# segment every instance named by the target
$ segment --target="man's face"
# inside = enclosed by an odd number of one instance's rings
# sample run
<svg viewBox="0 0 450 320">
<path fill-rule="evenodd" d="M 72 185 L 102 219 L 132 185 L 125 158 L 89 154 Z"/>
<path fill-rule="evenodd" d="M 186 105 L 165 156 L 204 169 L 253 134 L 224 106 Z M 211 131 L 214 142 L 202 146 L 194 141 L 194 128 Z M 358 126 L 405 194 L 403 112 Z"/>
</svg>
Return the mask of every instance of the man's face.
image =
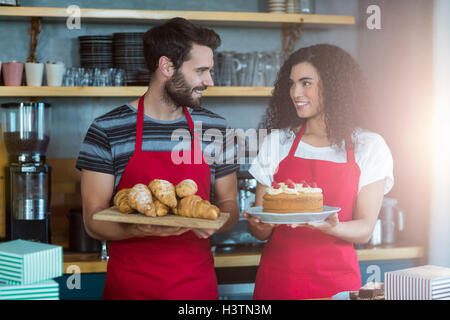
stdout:
<svg viewBox="0 0 450 320">
<path fill-rule="evenodd" d="M 184 106 L 196 109 L 201 106 L 201 99 L 203 90 L 210 86 L 214 85 L 210 72 L 213 67 L 213 52 L 209 47 L 193 44 L 190 54 L 190 59 L 184 62 L 181 66 L 166 83 L 164 87 L 164 92 L 165 98 L 169 99 L 177 106 Z"/>
</svg>

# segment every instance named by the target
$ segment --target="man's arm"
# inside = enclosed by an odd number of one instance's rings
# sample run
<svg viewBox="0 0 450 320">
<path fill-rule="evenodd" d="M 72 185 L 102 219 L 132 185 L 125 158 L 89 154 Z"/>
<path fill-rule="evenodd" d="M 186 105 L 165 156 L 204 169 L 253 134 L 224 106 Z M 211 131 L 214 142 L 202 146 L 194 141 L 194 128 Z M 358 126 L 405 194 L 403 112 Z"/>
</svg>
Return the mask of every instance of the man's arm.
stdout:
<svg viewBox="0 0 450 320">
<path fill-rule="evenodd" d="M 222 212 L 226 212 L 230 213 L 230 217 L 228 221 L 223 225 L 221 229 L 217 230 L 211 229 L 202 229 L 198 228 L 194 229 L 190 229 L 199 237 L 202 238 L 206 238 L 210 237 L 213 233 L 219 233 L 227 231 L 231 229 L 235 226 L 238 221 L 239 217 L 239 209 L 237 201 L 237 176 L 235 172 L 233 173 L 215 180 L 214 188 L 215 196 L 215 204 Z"/>
<path fill-rule="evenodd" d="M 227 175 L 216 180 L 214 185 L 215 197 L 215 205 L 220 208 L 221 211 L 230 213 L 230 217 L 228 221 L 216 232 L 219 233 L 224 232 L 229 230 L 233 228 L 237 223 L 239 219 L 239 209 L 237 199 L 237 176 L 236 171 L 232 173 Z"/>
<path fill-rule="evenodd" d="M 187 228 L 157 226 L 99 221 L 93 220 L 93 215 L 97 212 L 101 211 L 110 207 L 110 201 L 114 191 L 114 183 L 115 179 L 113 175 L 87 170 L 83 169 L 81 173 L 81 188 L 84 224 L 87 232 L 91 237 L 101 240 L 121 240 L 134 237 L 140 237 L 153 235 L 158 236 L 178 235 L 187 231 Z"/>
</svg>

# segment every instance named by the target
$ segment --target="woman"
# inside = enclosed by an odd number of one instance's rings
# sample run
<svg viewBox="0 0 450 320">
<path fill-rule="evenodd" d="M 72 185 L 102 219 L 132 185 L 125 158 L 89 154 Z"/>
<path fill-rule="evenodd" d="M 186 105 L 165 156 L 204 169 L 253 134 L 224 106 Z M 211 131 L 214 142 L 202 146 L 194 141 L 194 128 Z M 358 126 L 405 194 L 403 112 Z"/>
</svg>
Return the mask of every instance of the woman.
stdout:
<svg viewBox="0 0 450 320">
<path fill-rule="evenodd" d="M 291 54 L 280 70 L 268 110 L 262 124 L 270 133 L 262 144 L 257 157 L 249 171 L 258 181 L 255 206 L 261 206 L 265 190 L 274 182 L 282 182 L 290 179 L 297 183 L 303 180 L 316 183 L 323 191 L 325 205 L 341 207 L 341 211 L 322 222 L 309 222 L 305 225 L 278 225 L 263 223 L 245 213 L 251 233 L 260 240 L 269 239 L 263 251 L 256 279 L 254 299 L 301 299 L 330 297 L 340 291 L 357 290 L 362 286 L 359 265 L 353 243 L 367 243 L 373 230 L 384 196 L 393 186 L 393 163 L 390 151 L 381 135 L 359 128 L 368 100 L 368 90 L 359 67 L 350 54 L 335 46 L 324 44 L 303 48 Z"/>
</svg>

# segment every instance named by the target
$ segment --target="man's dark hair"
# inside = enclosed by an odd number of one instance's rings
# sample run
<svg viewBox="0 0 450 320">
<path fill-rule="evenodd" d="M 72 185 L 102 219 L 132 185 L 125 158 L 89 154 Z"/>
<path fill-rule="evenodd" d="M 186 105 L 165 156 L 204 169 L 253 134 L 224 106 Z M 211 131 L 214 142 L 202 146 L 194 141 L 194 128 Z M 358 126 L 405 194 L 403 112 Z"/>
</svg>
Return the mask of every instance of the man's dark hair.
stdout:
<svg viewBox="0 0 450 320">
<path fill-rule="evenodd" d="M 200 45 L 206 46 L 214 50 L 221 45 L 221 40 L 218 34 L 214 30 L 196 25 L 183 18 L 176 17 L 160 25 L 153 27 L 144 34 L 143 39 L 144 55 L 146 63 L 151 75 L 156 71 L 161 56 L 167 56 L 172 62 L 176 70 L 179 69 L 184 62 L 190 59 L 190 52 L 194 43 Z"/>
</svg>

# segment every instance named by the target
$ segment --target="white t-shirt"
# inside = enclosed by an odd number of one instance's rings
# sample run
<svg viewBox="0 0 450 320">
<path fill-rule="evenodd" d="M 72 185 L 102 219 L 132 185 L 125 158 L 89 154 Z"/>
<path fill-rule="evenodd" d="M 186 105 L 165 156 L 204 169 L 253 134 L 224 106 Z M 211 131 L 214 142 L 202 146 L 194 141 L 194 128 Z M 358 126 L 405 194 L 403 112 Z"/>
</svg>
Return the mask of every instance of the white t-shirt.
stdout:
<svg viewBox="0 0 450 320">
<path fill-rule="evenodd" d="M 351 138 L 355 144 L 355 160 L 361 171 L 359 182 L 358 192 L 365 186 L 380 180 L 385 179 L 384 194 L 387 194 L 392 188 L 394 183 L 393 172 L 393 159 L 389 148 L 383 138 L 378 134 L 357 128 Z M 272 183 L 275 172 L 280 162 L 288 155 L 295 138 L 294 134 L 290 129 L 274 130 L 266 137 L 261 145 L 257 156 L 253 161 L 251 166 L 248 172 L 260 183 L 269 187 Z M 300 142 L 294 156 L 302 158 L 321 160 L 339 163 L 345 163 L 347 159 L 345 148 L 342 150 L 336 146 L 322 147 L 315 147 L 301 141 Z"/>
</svg>

